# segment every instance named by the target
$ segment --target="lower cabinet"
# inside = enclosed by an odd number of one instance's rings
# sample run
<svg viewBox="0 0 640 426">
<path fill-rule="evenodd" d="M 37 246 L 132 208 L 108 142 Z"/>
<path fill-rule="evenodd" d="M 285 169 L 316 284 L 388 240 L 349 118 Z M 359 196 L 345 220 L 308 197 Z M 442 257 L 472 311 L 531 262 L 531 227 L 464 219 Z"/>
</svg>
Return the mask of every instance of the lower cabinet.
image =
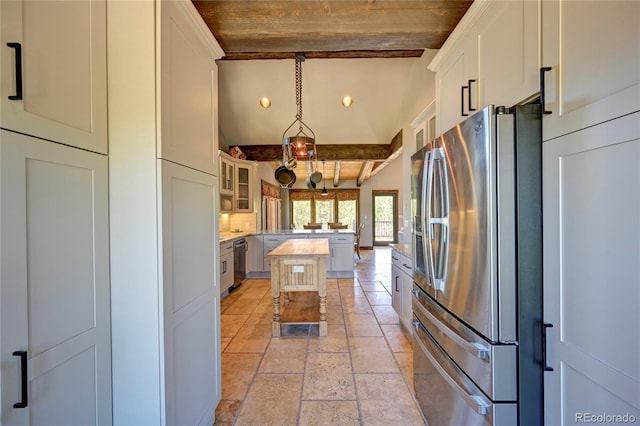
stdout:
<svg viewBox="0 0 640 426">
<path fill-rule="evenodd" d="M 107 425 L 112 423 L 112 400 L 109 274 L 108 163 L 106 156 L 6 131 L 0 131 L 0 305 L 1 319 L 0 324 L 2 425 L 49 424 Z"/>
<path fill-rule="evenodd" d="M 639 383 L 640 336 L 636 327 L 640 322 L 638 303 L 640 299 L 640 193 L 638 186 L 640 179 L 640 111 L 543 143 L 543 160 L 544 322 L 550 327 L 546 328 L 546 367 L 553 368 L 544 372 L 545 425 L 569 425 L 605 414 L 603 423 L 631 423 L 640 418 Z M 633 333 L 628 331 L 630 324 L 635 324 Z"/>
<path fill-rule="evenodd" d="M 411 259 L 394 249 L 392 252 L 392 306 L 399 316 L 401 323 L 408 332 L 412 333 L 412 299 L 411 292 L 413 287 L 412 268 L 412 264 Z"/>
</svg>

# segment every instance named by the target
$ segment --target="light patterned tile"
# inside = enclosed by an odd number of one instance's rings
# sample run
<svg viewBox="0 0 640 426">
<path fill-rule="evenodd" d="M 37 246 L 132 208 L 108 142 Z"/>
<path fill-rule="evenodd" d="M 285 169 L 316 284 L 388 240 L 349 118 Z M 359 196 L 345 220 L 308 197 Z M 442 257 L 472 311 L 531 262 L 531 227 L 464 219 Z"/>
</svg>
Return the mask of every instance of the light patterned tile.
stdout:
<svg viewBox="0 0 640 426">
<path fill-rule="evenodd" d="M 295 425 L 297 421 L 299 404 L 301 394 L 303 374 L 257 374 L 250 388 L 235 424 L 236 426 L 247 425 Z"/>
<path fill-rule="evenodd" d="M 382 324 L 381 327 L 384 334 L 390 347 L 393 352 L 412 352 L 412 337 L 408 336 L 407 332 L 405 332 L 400 324 Z"/>
<path fill-rule="evenodd" d="M 400 374 L 356 374 L 355 378 L 363 423 L 367 425 L 421 425 L 425 424 L 423 417 L 410 393 L 408 388 Z M 393 394 L 393 398 L 388 397 Z"/>
<path fill-rule="evenodd" d="M 348 353 L 309 353 L 308 357 L 304 377 L 302 400 L 354 400 L 356 396 L 353 380 L 353 374 Z"/>
<path fill-rule="evenodd" d="M 399 369 L 391 351 L 383 337 L 349 337 L 349 346 L 351 354 L 353 367 L 355 373 L 399 373 Z"/>
<path fill-rule="evenodd" d="M 356 426 L 360 424 L 358 407 L 356 401 L 302 401 L 301 408 L 299 425 L 310 426 Z"/>
<path fill-rule="evenodd" d="M 394 308 L 390 305 L 378 305 L 376 306 L 372 306 L 373 311 L 380 325 L 381 324 L 399 324 L 399 318 Z"/>
<path fill-rule="evenodd" d="M 307 339 L 289 338 L 272 338 L 265 353 L 259 368 L 259 373 L 300 373 L 304 372 L 307 347 Z"/>
<path fill-rule="evenodd" d="M 248 319 L 250 315 L 229 315 L 225 314 L 221 316 L 221 337 L 234 337 Z"/>
<path fill-rule="evenodd" d="M 392 300 L 391 295 L 385 290 L 381 291 L 365 291 L 366 296 L 369 301 L 370 305 L 374 306 L 375 305 L 392 305 Z"/>
<path fill-rule="evenodd" d="M 345 317 L 345 324 L 348 337 L 349 336 L 383 336 L 381 329 L 373 314 L 347 314 Z"/>
<path fill-rule="evenodd" d="M 348 352 L 349 350 L 347 343 L 347 340 L 345 328 L 343 324 L 335 324 L 329 323 L 327 337 L 322 337 L 314 336 L 309 339 L 309 343 L 308 350 L 310 353 L 315 352 Z"/>
<path fill-rule="evenodd" d="M 256 372 L 262 356 L 261 354 L 235 354 L 223 353 L 221 358 L 222 368 L 222 375 L 221 379 L 222 391 L 222 399 L 244 399 L 248 388 Z"/>
</svg>

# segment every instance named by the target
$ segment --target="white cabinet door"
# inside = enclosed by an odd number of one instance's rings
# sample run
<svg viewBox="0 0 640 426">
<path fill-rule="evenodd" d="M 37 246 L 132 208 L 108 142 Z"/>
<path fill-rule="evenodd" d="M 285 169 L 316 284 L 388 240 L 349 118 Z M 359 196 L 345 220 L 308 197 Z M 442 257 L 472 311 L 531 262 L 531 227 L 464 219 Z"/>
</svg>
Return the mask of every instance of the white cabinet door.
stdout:
<svg viewBox="0 0 640 426">
<path fill-rule="evenodd" d="M 218 197 L 218 179 L 214 176 L 163 160 L 158 160 L 159 179 L 162 204 L 160 212 L 162 227 L 162 272 L 164 319 L 164 369 L 166 400 L 166 424 L 201 424 L 213 418 L 215 408 L 221 397 L 219 305 L 220 301 L 219 272 L 217 263 L 219 244 L 213 238 L 217 234 L 216 205 Z"/>
<path fill-rule="evenodd" d="M 479 67 L 478 95 L 477 109 L 489 104 L 511 106 L 537 93 L 539 89 L 538 54 L 539 50 L 538 11 L 538 2 L 529 0 L 493 1 L 485 14 L 478 31 Z"/>
<path fill-rule="evenodd" d="M 549 140 L 555 137 L 615 118 L 640 109 L 640 1 L 574 1 L 542 0 L 542 66 L 552 68 L 545 75 L 545 109 L 552 112 L 543 119 L 543 140 Z"/>
<path fill-rule="evenodd" d="M 0 244 L 1 379 L 2 419 L 3 425 L 46 424 L 108 425 L 112 423 L 108 215 L 108 185 L 107 160 L 106 156 L 0 130 Z M 21 362 L 13 351 L 26 351 L 28 405 L 24 408 L 14 408 L 14 404 L 21 401 Z"/>
<path fill-rule="evenodd" d="M 102 0 L 79 0 L 75 1 L 4 1 L 0 3 L 1 21 L 0 50 L 1 76 L 0 127 L 96 152 L 107 154 L 106 13 L 106 2 Z M 8 96 L 15 96 L 18 89 L 18 67 L 21 67 L 22 89 L 22 99 L 11 100 Z M 21 50 L 21 62 L 17 56 L 17 50 Z M 12 48 L 6 43 L 18 43 Z"/>
<path fill-rule="evenodd" d="M 640 335 L 637 328 L 640 322 L 640 197 L 640 112 L 543 143 L 544 321 L 554 327 L 547 329 L 547 364 L 554 370 L 545 372 L 545 424 L 556 425 L 587 423 L 584 416 L 589 413 L 601 415 L 631 415 L 640 420 Z M 615 421 L 601 421 L 598 423 L 623 423 Z"/>
<path fill-rule="evenodd" d="M 436 77 L 437 127 L 437 134 L 445 132 L 454 126 L 477 109 L 478 59 L 477 34 L 473 31 L 462 41 L 460 45 L 443 67 L 438 72 Z"/>
<path fill-rule="evenodd" d="M 402 313 L 402 289 L 401 272 L 399 268 L 396 264 L 392 264 L 392 280 L 391 287 L 392 305 L 399 317 Z M 398 256 L 397 252 L 393 252 L 393 256 Z"/>
<path fill-rule="evenodd" d="M 235 163 L 235 212 L 242 212 L 249 213 L 253 212 L 253 196 L 254 174 L 254 169 L 253 165 L 242 163 Z"/>
<path fill-rule="evenodd" d="M 413 282 L 411 264 L 405 256 L 400 257 L 403 261 L 401 267 L 401 283 L 400 287 L 402 295 L 401 296 L 401 307 L 400 320 L 407 330 L 411 333 L 413 329 L 412 326 L 412 296 Z"/>
<path fill-rule="evenodd" d="M 161 35 L 161 105 L 162 131 L 159 157 L 209 173 L 217 174 L 217 92 L 217 68 L 215 62 L 216 53 L 199 34 L 193 13 L 186 9 L 192 7 L 189 2 L 165 1 L 159 2 L 162 16 L 160 37 Z"/>
<path fill-rule="evenodd" d="M 330 248 L 331 253 L 331 257 L 329 269 L 332 271 L 353 271 L 354 267 L 354 247 L 353 243 L 349 244 L 332 244 Z"/>
</svg>

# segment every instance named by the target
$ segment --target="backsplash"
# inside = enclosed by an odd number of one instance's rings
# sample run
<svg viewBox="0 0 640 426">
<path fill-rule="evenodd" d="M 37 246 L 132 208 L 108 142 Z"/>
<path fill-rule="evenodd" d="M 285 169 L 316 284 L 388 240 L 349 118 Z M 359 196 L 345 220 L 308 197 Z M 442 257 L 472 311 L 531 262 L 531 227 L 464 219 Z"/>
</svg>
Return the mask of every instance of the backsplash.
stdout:
<svg viewBox="0 0 640 426">
<path fill-rule="evenodd" d="M 219 224 L 220 232 L 231 232 L 235 230 L 238 230 L 254 232 L 257 230 L 257 215 L 254 213 L 237 213 L 233 214 L 219 214 Z"/>
</svg>

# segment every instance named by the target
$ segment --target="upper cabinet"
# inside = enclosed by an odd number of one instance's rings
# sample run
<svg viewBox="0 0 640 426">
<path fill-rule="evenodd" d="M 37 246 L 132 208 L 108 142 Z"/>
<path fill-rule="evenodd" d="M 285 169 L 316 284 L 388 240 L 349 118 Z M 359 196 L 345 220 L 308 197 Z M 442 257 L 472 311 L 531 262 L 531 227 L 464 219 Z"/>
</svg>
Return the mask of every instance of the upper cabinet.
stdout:
<svg viewBox="0 0 640 426">
<path fill-rule="evenodd" d="M 253 213 L 253 206 L 254 188 L 256 184 L 257 163 L 252 161 L 236 159 L 219 150 L 220 184 L 220 213 Z"/>
<path fill-rule="evenodd" d="M 535 2 L 519 0 L 507 2 L 475 2 L 440 51 L 430 63 L 429 68 L 436 73 L 437 133 L 441 134 L 469 116 L 489 103 L 511 106 L 528 98 L 538 90 L 538 8 Z"/>
<path fill-rule="evenodd" d="M 162 122 L 161 142 L 159 148 L 159 157 L 180 164 L 208 173 L 217 174 L 217 82 L 217 68 L 214 59 L 219 56 L 218 46 L 212 46 L 210 35 L 200 33 L 200 26 L 195 24 L 193 14 L 188 11 L 183 2 L 159 2 L 161 9 L 161 41 L 160 58 L 161 102 L 160 106 Z"/>
<path fill-rule="evenodd" d="M 0 126 L 3 128 L 99 153 L 107 154 L 107 123 L 106 2 L 102 0 L 57 2 L 5 1 L 0 3 L 0 23 L 1 103 Z"/>
<path fill-rule="evenodd" d="M 544 109 L 551 112 L 545 115 L 543 126 L 543 139 L 547 140 L 615 118 L 640 109 L 640 2 L 633 1 L 581 2 L 543 0 L 541 4 L 542 16 L 542 67 L 549 70 L 544 72 Z"/>
</svg>

